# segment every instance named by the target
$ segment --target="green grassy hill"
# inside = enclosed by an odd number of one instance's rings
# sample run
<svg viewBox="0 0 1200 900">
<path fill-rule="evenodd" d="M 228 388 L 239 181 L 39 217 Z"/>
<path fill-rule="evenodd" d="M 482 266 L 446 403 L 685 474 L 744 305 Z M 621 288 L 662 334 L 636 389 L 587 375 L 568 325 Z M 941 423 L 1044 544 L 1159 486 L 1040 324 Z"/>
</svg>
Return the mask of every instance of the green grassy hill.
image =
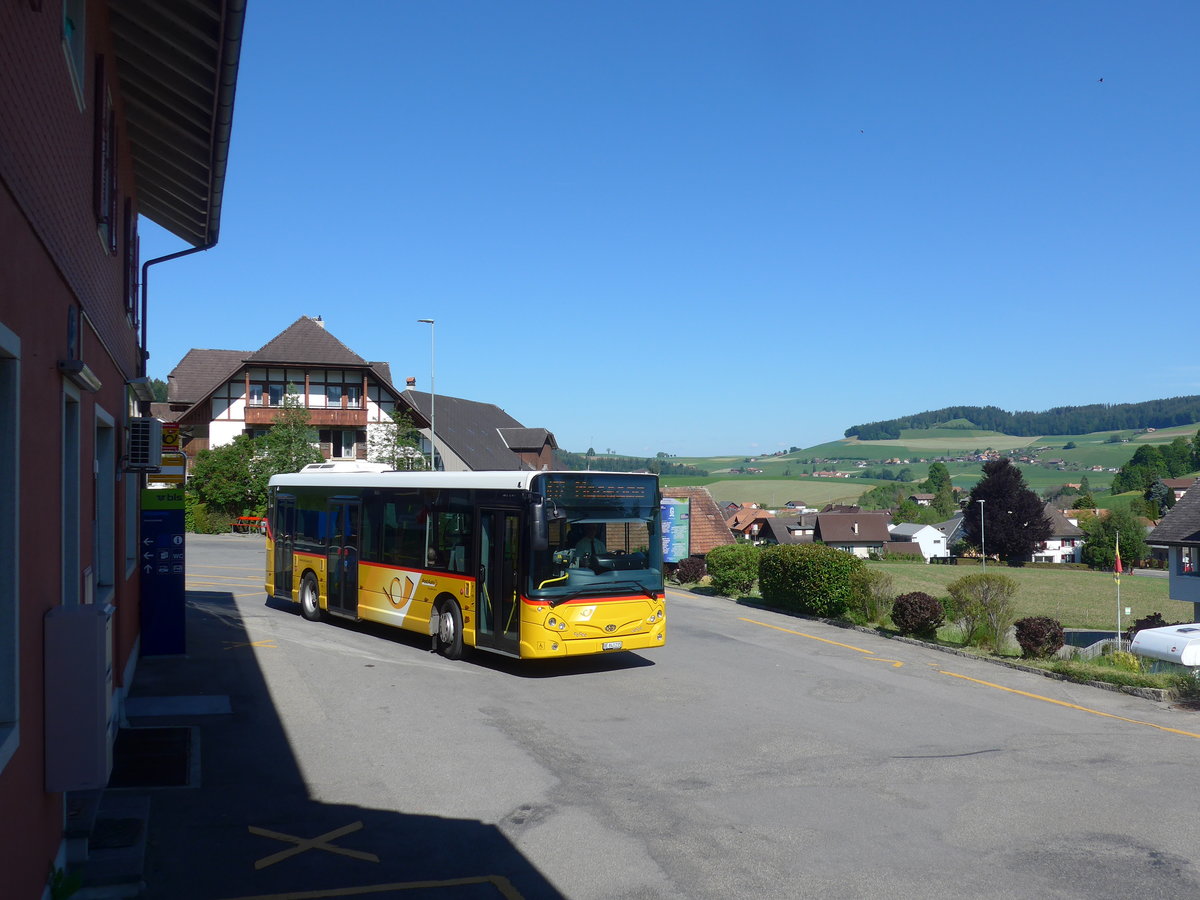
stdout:
<svg viewBox="0 0 1200 900">
<path fill-rule="evenodd" d="M 898 459 L 902 462 L 886 466 L 894 474 L 907 467 L 916 482 L 926 478 L 929 464 L 939 458 L 945 462 L 955 485 L 969 490 L 981 476 L 980 460 L 953 461 L 988 449 L 1031 458 L 1029 463 L 1015 458 L 1029 487 L 1039 493 L 1066 484 L 1079 484 L 1085 475 L 1093 491 L 1106 491 L 1115 473 L 1142 444 L 1167 444 L 1181 436 L 1190 441 L 1200 427 L 1196 424 L 1148 431 L 1103 432 L 1081 435 L 1046 435 L 1030 438 L 977 429 L 965 420 L 955 420 L 936 428 L 904 430 L 898 440 L 861 441 L 856 438 L 834 440 L 786 454 L 755 457 L 735 456 L 672 458 L 673 462 L 689 463 L 709 472 L 709 478 L 663 477 L 664 485 L 706 484 L 718 501 L 757 502 L 776 507 L 789 500 L 802 500 L 816 507 L 828 502 L 850 502 L 881 481 L 862 478 L 859 462 L 878 470 L 886 460 Z M 813 471 L 835 470 L 852 476 L 846 479 L 812 478 Z M 761 469 L 757 474 L 736 474 L 732 470 L 748 468 Z"/>
</svg>

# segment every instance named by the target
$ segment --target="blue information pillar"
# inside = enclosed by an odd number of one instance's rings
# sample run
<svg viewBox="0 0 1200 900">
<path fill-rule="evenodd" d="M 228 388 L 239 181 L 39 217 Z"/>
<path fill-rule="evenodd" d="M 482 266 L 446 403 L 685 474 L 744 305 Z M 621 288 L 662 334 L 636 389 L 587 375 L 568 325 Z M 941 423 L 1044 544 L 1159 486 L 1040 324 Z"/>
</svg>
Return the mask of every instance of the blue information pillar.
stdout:
<svg viewBox="0 0 1200 900">
<path fill-rule="evenodd" d="M 141 654 L 146 655 L 162 655 L 186 653 L 185 595 L 184 491 L 180 489 L 147 489 L 142 491 L 139 566 L 141 577 Z"/>
</svg>

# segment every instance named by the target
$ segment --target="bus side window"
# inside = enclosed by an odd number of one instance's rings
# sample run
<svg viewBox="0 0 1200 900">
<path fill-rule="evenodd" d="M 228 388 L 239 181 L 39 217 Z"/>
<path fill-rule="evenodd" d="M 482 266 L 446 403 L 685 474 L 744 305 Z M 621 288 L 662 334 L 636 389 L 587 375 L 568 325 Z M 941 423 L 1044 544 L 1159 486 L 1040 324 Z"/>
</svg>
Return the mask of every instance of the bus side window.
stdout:
<svg viewBox="0 0 1200 900">
<path fill-rule="evenodd" d="M 425 539 L 425 526 L 421 518 L 420 495 L 414 491 L 389 495 L 384 503 L 382 528 L 383 532 L 383 560 L 386 564 L 418 568 L 423 566 Z"/>
</svg>

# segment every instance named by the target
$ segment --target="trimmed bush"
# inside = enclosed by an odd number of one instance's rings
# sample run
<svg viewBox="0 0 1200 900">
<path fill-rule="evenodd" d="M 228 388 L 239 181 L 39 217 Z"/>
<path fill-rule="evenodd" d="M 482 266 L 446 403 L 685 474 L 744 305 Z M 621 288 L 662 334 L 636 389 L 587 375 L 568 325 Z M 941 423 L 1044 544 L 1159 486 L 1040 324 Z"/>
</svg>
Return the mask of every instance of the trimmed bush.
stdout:
<svg viewBox="0 0 1200 900">
<path fill-rule="evenodd" d="M 904 594 L 894 598 L 891 614 L 893 623 L 901 634 L 928 637 L 934 637 L 938 628 L 944 621 L 944 614 L 941 602 L 927 593 L 918 591 Z"/>
<path fill-rule="evenodd" d="M 745 543 L 716 547 L 707 554 L 705 562 L 712 586 L 718 593 L 727 596 L 746 594 L 751 590 L 758 575 L 758 564 L 759 550 L 755 545 Z"/>
<path fill-rule="evenodd" d="M 700 582 L 707 573 L 704 557 L 690 556 L 678 562 L 674 575 L 676 581 L 680 584 L 692 584 Z"/>
<path fill-rule="evenodd" d="M 1047 658 L 1054 655 L 1063 646 L 1065 638 L 1062 624 L 1053 618 L 1042 616 L 1022 618 L 1015 623 L 1015 634 L 1024 658 Z"/>
<path fill-rule="evenodd" d="M 768 604 L 784 609 L 827 618 L 836 618 L 845 615 L 853 594 L 852 581 L 855 572 L 863 568 L 865 563 L 853 555 L 822 544 L 769 545 L 760 555 L 758 576 L 761 596 Z"/>
<path fill-rule="evenodd" d="M 981 643 L 996 652 L 1000 652 L 1006 643 L 1008 631 L 1016 617 L 1013 598 L 1019 586 L 1014 580 L 1004 575 L 983 571 L 957 579 L 947 585 L 965 637 L 969 642 L 976 635 L 981 636 Z"/>
<path fill-rule="evenodd" d="M 855 623 L 865 625 L 883 622 L 890 613 L 895 594 L 893 576 L 878 569 L 862 566 L 851 575 L 851 598 L 848 612 Z"/>
</svg>

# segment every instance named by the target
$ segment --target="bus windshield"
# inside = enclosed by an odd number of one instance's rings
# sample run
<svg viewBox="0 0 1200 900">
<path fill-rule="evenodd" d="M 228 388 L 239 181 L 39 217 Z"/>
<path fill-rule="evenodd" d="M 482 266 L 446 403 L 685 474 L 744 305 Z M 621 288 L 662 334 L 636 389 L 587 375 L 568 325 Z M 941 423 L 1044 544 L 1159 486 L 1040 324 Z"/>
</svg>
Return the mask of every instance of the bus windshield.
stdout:
<svg viewBox="0 0 1200 900">
<path fill-rule="evenodd" d="M 581 596 L 641 595 L 654 597 L 662 593 L 662 555 L 659 501 L 656 478 L 645 476 L 596 472 L 548 473 L 536 481 L 533 490 L 542 496 L 546 522 L 547 547 L 532 550 L 528 591 L 530 598 L 546 600 L 553 605 Z"/>
</svg>

